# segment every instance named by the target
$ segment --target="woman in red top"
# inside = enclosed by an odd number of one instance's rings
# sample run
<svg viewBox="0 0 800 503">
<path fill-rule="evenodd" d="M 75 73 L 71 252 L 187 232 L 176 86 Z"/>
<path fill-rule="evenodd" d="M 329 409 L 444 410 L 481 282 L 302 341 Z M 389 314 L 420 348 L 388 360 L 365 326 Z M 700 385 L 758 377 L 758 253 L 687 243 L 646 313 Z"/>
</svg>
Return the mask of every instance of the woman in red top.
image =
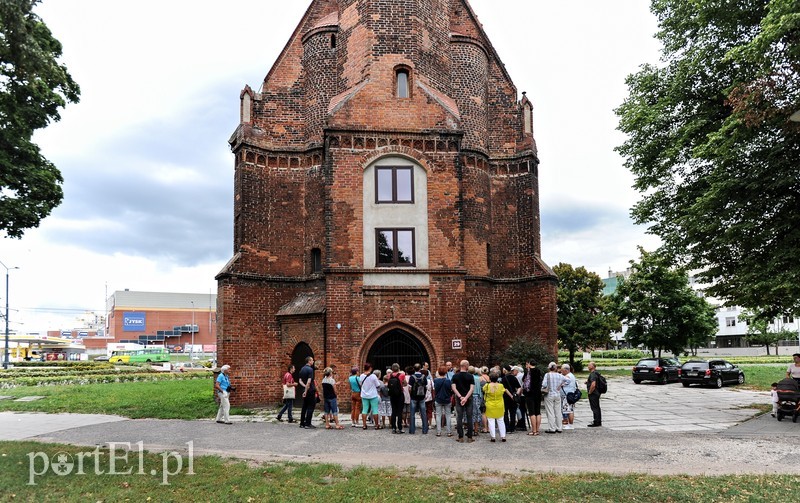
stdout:
<svg viewBox="0 0 800 503">
<path fill-rule="evenodd" d="M 294 423 L 295 421 L 292 414 L 292 408 L 294 400 L 294 393 L 292 393 L 292 398 L 284 398 L 284 405 L 277 416 L 277 420 L 282 422 L 282 414 L 286 411 L 288 411 L 288 423 Z M 292 373 L 293 373 L 295 369 L 294 365 L 289 365 L 282 379 L 282 386 L 290 388 L 294 391 L 297 384 L 294 380 Z"/>
</svg>

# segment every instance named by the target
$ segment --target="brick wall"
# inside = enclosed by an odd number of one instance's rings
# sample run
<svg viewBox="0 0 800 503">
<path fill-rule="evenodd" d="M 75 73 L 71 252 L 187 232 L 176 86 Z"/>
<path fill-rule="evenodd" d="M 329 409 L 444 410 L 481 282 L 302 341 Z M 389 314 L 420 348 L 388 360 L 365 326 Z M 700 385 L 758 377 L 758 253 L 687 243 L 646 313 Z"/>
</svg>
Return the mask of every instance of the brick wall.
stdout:
<svg viewBox="0 0 800 503">
<path fill-rule="evenodd" d="M 400 329 L 418 340 L 430 355 L 433 365 L 467 358 L 476 363 L 490 363 L 489 355 L 502 349 L 513 337 L 533 335 L 556 347 L 555 275 L 540 259 L 538 162 L 533 135 L 525 132 L 524 107 L 532 102 L 521 97 L 468 4 L 461 0 L 317 0 L 312 3 L 259 90 L 252 94 L 253 120 L 240 125 L 230 142 L 235 155 L 234 258 L 219 275 L 219 347 L 221 361 L 229 361 L 240 392 L 233 396 L 234 403 L 274 403 L 280 399 L 279 379 L 299 341 L 309 344 L 319 365 L 337 365 L 341 397 L 347 397 L 346 379 L 351 364 L 362 365 L 374 342 L 389 330 Z M 386 284 L 376 283 L 373 257 L 364 257 L 364 170 L 382 156 L 406 157 L 426 170 L 428 268 L 382 271 Z M 278 315 L 279 310 L 300 295 L 324 290 L 325 310 L 298 316 Z M 409 71 L 409 98 L 395 97 L 397 68 Z M 323 271 L 315 274 L 309 255 L 312 249 L 320 249 Z M 461 341 L 461 349 L 452 349 L 454 338 Z"/>
</svg>

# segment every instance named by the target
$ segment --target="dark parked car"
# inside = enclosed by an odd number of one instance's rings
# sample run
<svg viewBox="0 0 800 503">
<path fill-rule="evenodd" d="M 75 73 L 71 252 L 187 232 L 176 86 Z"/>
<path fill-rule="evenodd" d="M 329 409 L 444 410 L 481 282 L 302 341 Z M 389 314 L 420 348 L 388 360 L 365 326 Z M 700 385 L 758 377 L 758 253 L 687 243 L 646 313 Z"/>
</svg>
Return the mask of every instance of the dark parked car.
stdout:
<svg viewBox="0 0 800 503">
<path fill-rule="evenodd" d="M 634 383 L 639 384 L 644 381 L 655 381 L 662 384 L 666 384 L 671 381 L 676 382 L 680 382 L 680 372 L 681 366 L 680 361 L 674 358 L 645 358 L 640 360 L 632 370 L 632 376 Z"/>
<path fill-rule="evenodd" d="M 684 387 L 688 387 L 692 384 L 699 384 L 721 388 L 727 383 L 740 384 L 745 383 L 745 376 L 742 370 L 736 366 L 724 360 L 693 360 L 684 363 L 681 369 L 681 381 Z"/>
</svg>

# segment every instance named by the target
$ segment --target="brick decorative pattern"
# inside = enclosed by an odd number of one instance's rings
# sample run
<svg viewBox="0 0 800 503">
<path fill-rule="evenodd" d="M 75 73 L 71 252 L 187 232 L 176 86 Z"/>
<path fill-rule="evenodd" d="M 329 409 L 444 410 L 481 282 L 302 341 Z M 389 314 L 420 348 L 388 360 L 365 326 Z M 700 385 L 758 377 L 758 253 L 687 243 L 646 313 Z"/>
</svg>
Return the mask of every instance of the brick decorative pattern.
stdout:
<svg viewBox="0 0 800 503">
<path fill-rule="evenodd" d="M 257 93 L 246 87 L 242 94 L 242 122 L 229 140 L 235 157 L 233 257 L 218 276 L 218 350 L 220 363 L 230 363 L 238 391 L 233 397 L 234 404 L 276 403 L 281 398 L 280 377 L 298 345 L 309 344 L 320 366 L 337 365 L 343 396 L 348 391 L 344 382 L 351 365 L 363 363 L 375 341 L 390 330 L 402 329 L 423 344 L 434 367 L 447 360 L 469 359 L 482 364 L 516 337 L 535 336 L 556 348 L 555 275 L 541 260 L 537 154 L 532 133 L 525 133 L 525 113 L 532 113 L 529 98 L 521 98 L 468 3 L 463 0 L 314 0 Z M 426 171 L 428 222 L 428 267 L 400 269 L 373 270 L 374 257 L 364 257 L 364 169 L 387 155 L 408 159 Z M 299 295 L 324 291 L 324 311 L 282 316 L 278 311 Z M 409 72 L 409 97 L 396 98 L 396 73 L 399 68 Z M 381 272 L 388 284 L 365 283 L 365 276 Z M 323 271 L 314 271 L 312 257 L 312 250 L 320 250 Z M 402 286 L 405 275 L 413 275 L 415 286 Z M 452 349 L 453 339 L 461 340 L 461 349 Z"/>
</svg>

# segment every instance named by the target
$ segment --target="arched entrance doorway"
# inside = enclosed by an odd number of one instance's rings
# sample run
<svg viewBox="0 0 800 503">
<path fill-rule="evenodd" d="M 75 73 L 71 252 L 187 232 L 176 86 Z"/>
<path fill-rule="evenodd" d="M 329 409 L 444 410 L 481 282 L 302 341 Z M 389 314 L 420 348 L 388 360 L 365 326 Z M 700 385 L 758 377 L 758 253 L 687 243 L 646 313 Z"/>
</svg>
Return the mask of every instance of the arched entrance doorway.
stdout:
<svg viewBox="0 0 800 503">
<path fill-rule="evenodd" d="M 366 361 L 371 362 L 374 369 L 379 369 L 383 372 L 394 363 L 398 363 L 402 369 L 416 363 L 431 362 L 428 352 L 424 346 L 415 336 L 404 330 L 395 328 L 380 336 L 372 345 L 368 352 Z"/>
<path fill-rule="evenodd" d="M 306 342 L 299 342 L 295 347 L 291 355 L 291 362 L 295 369 L 293 376 L 296 383 L 298 380 L 299 372 L 306 363 L 306 358 L 309 356 L 314 356 L 312 349 Z M 298 405 L 302 403 L 302 393 L 296 392 L 295 405 Z M 296 390 L 300 390 L 299 386 Z"/>
</svg>

